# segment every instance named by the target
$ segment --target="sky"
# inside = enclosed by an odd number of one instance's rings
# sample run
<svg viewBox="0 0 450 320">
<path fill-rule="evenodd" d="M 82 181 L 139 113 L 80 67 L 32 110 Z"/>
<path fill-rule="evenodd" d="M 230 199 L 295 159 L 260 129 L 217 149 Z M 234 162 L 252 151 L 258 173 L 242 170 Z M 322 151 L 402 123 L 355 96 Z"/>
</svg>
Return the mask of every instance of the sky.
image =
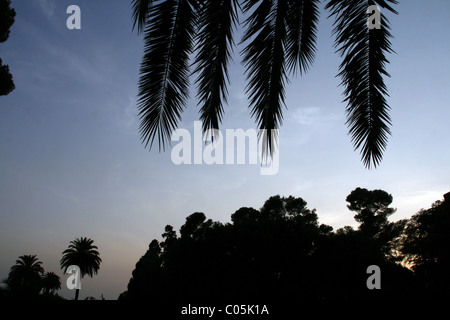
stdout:
<svg viewBox="0 0 450 320">
<path fill-rule="evenodd" d="M 90 296 L 116 299 L 126 288 L 136 263 L 146 251 L 152 239 L 160 239 L 166 225 L 171 225 L 178 231 L 187 216 L 197 211 L 204 212 L 209 219 L 227 224 L 232 213 L 242 207 L 260 208 L 269 197 L 274 195 L 302 197 L 308 204 L 308 208 L 317 210 L 319 221 L 337 228 L 357 225 L 344 200 L 354 188 L 381 189 L 393 195 L 396 212 L 390 219 L 394 221 L 409 217 L 443 197 L 450 189 L 450 89 L 449 51 L 450 5 L 449 0 L 403 1 L 395 7 L 399 15 L 387 13 L 394 37 L 391 41 L 396 54 L 389 55 L 387 69 L 392 77 L 385 79 L 390 95 L 387 99 L 393 124 L 381 166 L 371 170 L 365 168 L 358 151 L 354 151 L 347 127 L 340 79 L 336 77 L 341 59 L 333 47 L 332 22 L 322 3 L 315 61 L 308 73 L 291 77 L 286 89 L 286 107 L 280 132 L 279 169 L 276 175 L 260 175 L 260 164 L 175 165 L 170 157 L 173 145 L 161 153 L 156 146 L 150 151 L 141 143 L 136 103 L 140 63 L 143 51 L 143 38 L 132 31 L 131 1 L 41 0 L 11 1 L 17 15 L 8 41 L 0 45 L 0 56 L 13 75 L 16 88 L 10 95 L 0 97 L 0 280 L 6 279 L 10 268 L 21 255 L 36 254 L 47 271 L 53 271 L 61 277 L 62 285 L 61 295 L 71 299 L 75 294 L 66 288 L 66 278 L 59 265 L 62 253 L 76 237 L 91 237 L 99 249 L 102 261 L 98 276 L 83 279 L 80 299 Z M 229 96 L 221 129 L 256 129 L 255 121 L 251 118 L 245 89 L 245 78 L 238 47 L 234 51 L 230 72 Z M 199 119 L 195 85 L 191 85 L 189 102 L 179 126 L 193 133 L 194 122 Z M 65 24 L 69 16 L 66 11 L 71 4 L 81 8 L 81 30 L 69 30 Z"/>
</svg>

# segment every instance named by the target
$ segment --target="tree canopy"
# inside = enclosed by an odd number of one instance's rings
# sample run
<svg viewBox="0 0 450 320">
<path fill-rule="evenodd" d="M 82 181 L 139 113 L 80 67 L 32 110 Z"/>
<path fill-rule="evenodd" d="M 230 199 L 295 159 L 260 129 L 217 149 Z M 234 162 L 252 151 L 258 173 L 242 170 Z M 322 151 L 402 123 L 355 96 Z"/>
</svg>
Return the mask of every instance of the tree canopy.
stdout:
<svg viewBox="0 0 450 320">
<path fill-rule="evenodd" d="M 396 209 L 389 207 L 394 197 L 385 191 L 357 188 L 351 192 L 347 198 L 349 210 L 356 212 L 355 219 L 359 224 L 358 229 L 348 226 L 334 231 L 332 227 L 319 222 L 316 210 L 310 209 L 302 198 L 274 196 L 269 198 L 260 209 L 243 207 L 232 214 L 230 223 L 214 222 L 203 213 L 197 212 L 188 216 L 178 235 L 172 226 L 166 226 L 162 241 L 153 240 L 147 251 L 137 264 L 128 285 L 128 290 L 121 295 L 120 299 L 180 299 L 184 297 L 211 299 L 261 298 L 266 299 L 329 299 L 428 298 L 440 294 L 450 294 L 441 287 L 426 285 L 432 281 L 437 284 L 448 268 L 450 254 L 448 250 L 448 222 L 450 216 L 448 201 L 441 202 L 411 218 L 392 222 L 387 219 Z M 373 264 L 381 268 L 382 290 L 370 290 L 367 286 L 367 268 Z M 430 274 L 429 267 L 436 271 Z"/>
<path fill-rule="evenodd" d="M 63 255 L 60 261 L 61 268 L 66 273 L 68 268 L 73 265 L 80 267 L 81 277 L 82 278 L 86 275 L 93 278 L 93 275 L 98 273 L 102 261 L 99 254 L 97 246 L 93 244 L 95 240 L 85 237 L 81 237 L 71 241 L 67 249 L 63 251 Z M 75 300 L 78 300 L 79 293 L 79 289 L 76 287 L 75 294 Z"/>
<path fill-rule="evenodd" d="M 450 265 L 450 192 L 445 195 L 445 201 L 439 200 L 434 203 L 431 208 L 422 210 L 413 216 L 407 223 L 403 241 L 403 250 L 406 261 L 410 264 L 415 273 L 424 280 L 428 289 L 435 298 L 439 298 L 450 295 L 449 282 L 450 284 L 450 274 L 449 276 Z"/>
<path fill-rule="evenodd" d="M 42 266 L 43 262 L 38 259 L 36 255 L 23 255 L 16 260 L 16 264 L 12 266 L 7 279 L 3 282 L 6 286 L 0 289 L 0 299 L 26 300 L 37 299 L 63 299 L 56 293 L 61 287 L 61 282 L 59 276 L 52 272 L 45 272 Z"/>
<path fill-rule="evenodd" d="M 11 3 L 10 0 L 0 0 L 0 43 L 5 42 L 9 38 L 11 26 L 14 24 L 15 20 L 16 13 L 14 9 L 10 7 Z M 12 92 L 15 88 L 12 75 L 9 70 L 9 65 L 3 65 L 1 58 L 0 60 L 0 96 L 7 95 Z"/>
</svg>

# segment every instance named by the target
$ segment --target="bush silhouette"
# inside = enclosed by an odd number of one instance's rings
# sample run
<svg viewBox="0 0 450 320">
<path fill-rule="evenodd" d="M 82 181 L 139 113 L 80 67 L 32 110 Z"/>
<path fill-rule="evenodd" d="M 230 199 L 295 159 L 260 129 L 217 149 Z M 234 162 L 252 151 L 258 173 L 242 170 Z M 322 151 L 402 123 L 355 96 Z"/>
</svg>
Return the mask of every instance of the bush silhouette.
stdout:
<svg viewBox="0 0 450 320">
<path fill-rule="evenodd" d="M 355 218 L 360 224 L 358 228 L 346 227 L 334 231 L 331 226 L 320 224 L 315 210 L 307 208 L 307 203 L 302 198 L 273 196 L 269 198 L 259 210 L 244 206 L 231 215 L 231 223 L 214 222 L 199 211 L 188 216 L 178 235 L 171 226 L 166 226 L 162 242 L 153 240 L 144 256 L 138 262 L 128 285 L 128 290 L 121 295 L 120 299 L 168 300 L 195 299 L 223 300 L 230 299 L 263 299 L 267 300 L 306 299 L 316 300 L 329 299 L 381 299 L 422 298 L 430 296 L 424 289 L 425 282 L 415 271 L 420 269 L 420 264 L 411 269 L 402 264 L 411 254 L 418 255 L 410 248 L 417 248 L 414 229 L 419 227 L 416 221 L 420 219 L 416 216 L 409 221 L 405 220 L 390 222 L 387 217 L 396 211 L 388 206 L 392 203 L 392 196 L 381 190 L 369 190 L 357 188 L 347 197 L 349 209 L 356 212 Z M 448 209 L 448 205 L 440 203 L 431 209 L 436 228 L 440 226 L 433 241 L 448 240 Z M 367 288 L 367 280 L 370 275 L 366 272 L 370 265 L 379 265 L 381 272 L 381 290 Z M 435 250 L 441 270 L 447 267 L 449 255 L 442 245 Z M 436 270 L 435 277 L 443 275 Z M 447 224 L 441 225 L 445 216 Z"/>
</svg>

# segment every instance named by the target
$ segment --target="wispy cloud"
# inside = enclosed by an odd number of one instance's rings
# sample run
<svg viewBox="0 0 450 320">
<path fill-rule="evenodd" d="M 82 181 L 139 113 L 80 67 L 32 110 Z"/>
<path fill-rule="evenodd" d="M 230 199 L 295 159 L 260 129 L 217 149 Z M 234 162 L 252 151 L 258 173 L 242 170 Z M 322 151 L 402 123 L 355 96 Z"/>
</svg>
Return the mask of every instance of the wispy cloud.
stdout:
<svg viewBox="0 0 450 320">
<path fill-rule="evenodd" d="M 50 17 L 53 16 L 53 15 L 55 11 L 56 5 L 55 1 L 49 0 L 36 0 L 37 3 L 41 8 L 46 16 Z"/>
<path fill-rule="evenodd" d="M 443 195 L 446 191 L 438 190 L 421 190 L 415 191 L 402 193 L 395 196 L 394 201 L 396 206 L 404 211 L 405 208 L 409 209 L 411 214 L 417 213 L 421 209 L 426 209 L 430 208 L 433 203 L 438 200 L 443 200 Z"/>
<path fill-rule="evenodd" d="M 135 99 L 130 97 L 128 100 L 128 103 L 125 107 L 123 104 L 119 105 L 116 104 L 118 112 L 117 115 L 117 123 L 127 131 L 135 135 L 137 132 L 137 121 L 138 117 Z M 115 101 L 111 101 L 112 105 Z"/>
<path fill-rule="evenodd" d="M 310 106 L 308 107 L 301 107 L 295 110 L 291 111 L 292 113 L 290 117 L 292 121 L 304 126 L 310 126 L 320 124 L 332 123 L 337 121 L 340 117 L 335 113 L 326 112 L 325 108 L 314 106 Z"/>
</svg>

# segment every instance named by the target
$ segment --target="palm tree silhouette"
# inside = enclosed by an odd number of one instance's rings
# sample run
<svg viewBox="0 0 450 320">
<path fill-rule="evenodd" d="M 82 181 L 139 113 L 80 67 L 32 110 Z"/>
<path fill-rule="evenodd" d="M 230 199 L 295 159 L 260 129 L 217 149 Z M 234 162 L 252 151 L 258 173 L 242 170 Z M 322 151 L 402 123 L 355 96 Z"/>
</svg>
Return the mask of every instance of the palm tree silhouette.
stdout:
<svg viewBox="0 0 450 320">
<path fill-rule="evenodd" d="M 234 31 L 239 21 L 239 14 L 244 15 L 243 23 L 244 33 L 240 43 L 246 46 L 241 52 L 246 70 L 247 86 L 251 112 L 260 129 L 266 130 L 267 135 L 263 141 L 263 156 L 273 152 L 277 138 L 270 129 L 277 129 L 282 123 L 285 100 L 285 85 L 289 80 L 288 76 L 298 72 L 302 74 L 307 71 L 315 59 L 317 27 L 319 18 L 319 0 L 222 0 L 167 0 L 163 1 L 133 0 L 133 28 L 137 27 L 138 33 L 144 33 L 144 56 L 141 62 L 138 101 L 141 137 L 146 147 L 157 140 L 161 151 L 177 126 L 188 98 L 190 56 L 195 53 L 193 73 L 198 76 L 196 82 L 204 133 L 211 129 L 219 129 L 227 97 L 228 65 L 234 45 Z M 388 3 L 397 4 L 396 0 L 328 0 L 325 8 L 336 18 L 333 32 L 336 36 L 335 46 L 343 58 L 340 70 L 346 103 L 347 123 L 355 149 L 360 149 L 365 167 L 377 166 L 382 159 L 382 154 L 386 147 L 391 124 L 386 97 L 388 93 L 382 76 L 389 76 L 385 69 L 386 60 L 385 53 L 391 53 L 389 22 L 381 12 L 381 29 L 370 30 L 367 24 L 369 16 L 368 7 L 375 4 L 388 11 L 397 13 Z"/>
<path fill-rule="evenodd" d="M 44 270 L 42 266 L 42 262 L 38 260 L 37 255 L 24 255 L 20 256 L 15 265 L 11 267 L 10 272 L 8 276 L 7 283 L 13 292 L 30 297 L 38 294 L 41 288 L 41 278 L 44 273 Z"/>
<path fill-rule="evenodd" d="M 53 294 L 58 290 L 61 289 L 61 284 L 60 277 L 53 272 L 47 272 L 43 275 L 42 280 L 42 286 L 43 294 L 46 296 Z"/>
<path fill-rule="evenodd" d="M 98 273 L 100 267 L 101 259 L 97 250 L 97 246 L 93 245 L 94 242 L 91 238 L 81 237 L 71 241 L 69 247 L 63 252 L 63 256 L 60 262 L 61 268 L 66 273 L 69 266 L 74 265 L 80 267 L 81 277 L 82 279 L 86 274 L 93 278 L 93 275 Z M 76 289 L 75 296 L 75 300 L 78 300 L 79 293 L 79 289 Z"/>
</svg>

